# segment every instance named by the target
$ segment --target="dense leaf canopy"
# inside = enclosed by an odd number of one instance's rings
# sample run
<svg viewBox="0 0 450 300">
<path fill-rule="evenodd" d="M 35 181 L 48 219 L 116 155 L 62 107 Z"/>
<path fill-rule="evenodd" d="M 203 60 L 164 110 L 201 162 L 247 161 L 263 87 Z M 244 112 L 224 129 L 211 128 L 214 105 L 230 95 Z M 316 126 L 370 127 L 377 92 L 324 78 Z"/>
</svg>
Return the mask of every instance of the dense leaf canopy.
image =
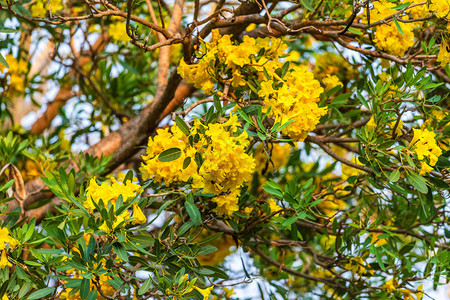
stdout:
<svg viewBox="0 0 450 300">
<path fill-rule="evenodd" d="M 300 0 L 111 1 L 103 0 L 0 0 L 0 205 L 0 295 L 5 299 L 422 299 L 437 297 L 436 289 L 449 280 L 450 260 L 449 194 L 450 184 L 450 3 L 446 0 L 389 0 L 368 1 Z"/>
</svg>

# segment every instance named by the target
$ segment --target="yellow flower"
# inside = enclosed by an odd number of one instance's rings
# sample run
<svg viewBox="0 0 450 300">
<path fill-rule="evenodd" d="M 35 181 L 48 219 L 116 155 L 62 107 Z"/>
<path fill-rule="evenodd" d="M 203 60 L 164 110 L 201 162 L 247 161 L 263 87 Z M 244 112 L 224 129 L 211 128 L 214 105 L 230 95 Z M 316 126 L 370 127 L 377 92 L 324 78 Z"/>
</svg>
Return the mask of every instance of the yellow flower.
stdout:
<svg viewBox="0 0 450 300">
<path fill-rule="evenodd" d="M 441 44 L 437 61 L 440 62 L 442 67 L 444 67 L 448 64 L 450 63 L 450 51 L 447 50 L 448 49 L 450 50 L 450 41 L 442 40 Z"/>
<path fill-rule="evenodd" d="M 408 48 L 410 48 L 414 43 L 414 38 L 413 29 L 415 25 L 411 23 L 398 22 L 403 32 L 403 34 L 401 34 L 391 19 L 390 24 L 384 24 L 377 27 L 374 40 L 375 44 L 381 49 L 391 54 L 398 56 L 402 56 Z M 371 22 L 377 22 L 397 12 L 394 8 L 396 4 L 383 0 L 380 1 L 374 2 L 374 6 L 370 13 Z"/>
<path fill-rule="evenodd" d="M 429 9 L 431 11 L 436 12 L 436 16 L 439 18 L 443 18 L 448 17 L 448 16 L 450 12 L 450 2 L 447 0 L 432 0 L 431 2 L 430 0 Z"/>
<path fill-rule="evenodd" d="M 239 208 L 237 204 L 238 203 L 238 199 L 240 192 L 241 191 L 237 189 L 233 191 L 224 195 L 220 195 L 211 199 L 211 201 L 217 204 L 217 207 L 213 210 L 216 212 L 221 216 L 225 216 L 230 217 L 233 213 L 234 212 L 239 210 Z"/>
<path fill-rule="evenodd" d="M 124 20 L 117 18 L 114 23 L 110 24 L 108 30 L 109 35 L 116 41 L 121 41 L 125 43 L 127 43 L 130 39 L 126 32 L 126 24 Z"/>
<path fill-rule="evenodd" d="M 270 198 L 268 201 L 269 206 L 271 214 L 272 213 L 273 213 L 282 209 L 282 207 L 281 207 L 277 204 L 273 198 Z M 275 216 L 279 216 L 279 213 L 275 215 Z"/>
<path fill-rule="evenodd" d="M 378 26 L 375 34 L 374 41 L 377 46 L 381 49 L 391 54 L 398 56 L 402 56 L 410 47 L 414 45 L 414 36 L 413 31 L 414 25 L 409 23 L 401 23 L 398 25 L 402 28 L 403 34 L 400 32 L 394 24 L 386 24 Z"/>
<path fill-rule="evenodd" d="M 343 85 L 342 83 L 336 75 L 333 75 L 327 74 L 325 79 L 323 79 L 323 83 L 325 84 L 325 90 L 327 91 L 337 86 L 339 86 L 343 87 Z"/>
<path fill-rule="evenodd" d="M 39 17 L 46 17 L 48 14 L 50 10 L 52 14 L 54 14 L 58 11 L 63 9 L 62 0 L 50 0 L 50 8 L 48 8 L 48 4 L 49 5 L 47 0 L 37 0 L 33 6 L 32 6 L 30 11 L 32 15 L 32 16 Z"/>
<path fill-rule="evenodd" d="M 98 204 L 101 198 L 106 207 L 109 202 L 116 203 L 117 198 L 121 195 L 124 202 L 131 198 L 135 198 L 134 197 L 141 192 L 137 192 L 140 188 L 139 184 L 134 184 L 129 181 L 125 183 L 119 182 L 113 177 L 111 177 L 111 184 L 104 182 L 99 186 L 94 178 L 91 179 L 88 187 L 86 190 L 86 195 L 87 199 L 83 204 L 83 206 L 91 211 L 95 209 L 94 202 Z"/>
<path fill-rule="evenodd" d="M 156 134 L 153 138 L 149 139 L 146 154 L 148 155 L 142 157 L 144 161 L 140 168 L 144 179 L 153 178 L 155 182 L 160 183 L 164 182 L 167 186 L 175 182 L 181 181 L 184 182 L 188 181 L 191 176 L 197 172 L 197 166 L 194 160 L 196 150 L 190 147 L 186 147 L 188 144 L 188 137 L 175 125 L 170 128 L 170 130 L 167 128 L 157 130 Z M 182 150 L 181 156 L 177 159 L 169 162 L 163 162 L 159 161 L 158 156 L 164 151 L 171 148 L 178 148 Z M 191 162 L 188 167 L 183 168 L 184 162 L 187 157 L 191 158 Z"/>
<path fill-rule="evenodd" d="M 283 84 L 276 89 L 271 86 L 271 79 L 267 82 L 267 86 L 271 87 L 268 91 L 265 89 L 266 85 L 261 84 L 261 89 L 258 95 L 264 98 L 264 103 L 263 112 L 270 110 L 269 116 L 275 119 L 275 121 L 284 124 L 290 120 L 294 120 L 291 124 L 283 129 L 282 133 L 303 142 L 309 131 L 313 130 L 319 122 L 320 118 L 327 113 L 327 109 L 322 107 L 318 107 L 317 103 L 323 90 L 320 86 L 320 83 L 316 80 L 311 72 L 309 72 L 305 66 L 294 66 L 285 76 L 286 80 L 280 83 Z"/>
<path fill-rule="evenodd" d="M 433 169 L 432 167 L 427 164 L 427 163 L 422 161 L 421 163 L 420 161 L 420 165 L 421 169 L 419 174 L 421 175 L 425 175 L 432 171 Z"/>
<path fill-rule="evenodd" d="M 397 290 L 398 283 L 396 279 L 393 278 L 389 280 L 381 287 L 389 293 L 391 293 Z"/>
<path fill-rule="evenodd" d="M 428 165 L 433 166 L 437 163 L 438 158 L 442 153 L 442 151 L 437 145 L 435 138 L 435 133 L 427 129 L 413 129 L 414 133 L 414 136 L 410 144 L 410 146 L 417 156 L 420 161 L 422 161 L 428 158 Z"/>
<path fill-rule="evenodd" d="M 2 300 L 8 300 L 8 298 L 6 294 L 6 293 L 2 296 Z"/>
<path fill-rule="evenodd" d="M 7 257 L 7 253 L 5 252 L 8 252 L 4 249 L 3 251 L 2 249 L 2 252 L 0 260 L 0 268 L 2 269 L 8 266 L 12 266 L 12 264 L 8 261 Z"/>
<path fill-rule="evenodd" d="M 251 207 L 246 207 L 244 210 L 244 214 L 249 215 L 250 215 L 253 210 L 253 208 Z"/>
<path fill-rule="evenodd" d="M 203 300 L 205 300 L 209 298 L 211 292 L 214 287 L 215 286 L 208 287 L 210 288 L 202 289 L 196 286 L 194 286 L 194 289 L 198 290 L 203 296 Z"/>
<path fill-rule="evenodd" d="M 133 220 L 133 224 L 144 224 L 147 220 L 146 216 L 143 213 L 140 207 L 135 203 L 133 205 L 133 213 L 132 217 L 136 220 Z"/>
<path fill-rule="evenodd" d="M 16 247 L 19 243 L 20 242 L 10 236 L 10 234 L 7 228 L 1 228 L 0 231 L 0 250 L 2 250 L 6 249 L 6 244 L 9 243 L 9 249 L 12 249 Z"/>
</svg>

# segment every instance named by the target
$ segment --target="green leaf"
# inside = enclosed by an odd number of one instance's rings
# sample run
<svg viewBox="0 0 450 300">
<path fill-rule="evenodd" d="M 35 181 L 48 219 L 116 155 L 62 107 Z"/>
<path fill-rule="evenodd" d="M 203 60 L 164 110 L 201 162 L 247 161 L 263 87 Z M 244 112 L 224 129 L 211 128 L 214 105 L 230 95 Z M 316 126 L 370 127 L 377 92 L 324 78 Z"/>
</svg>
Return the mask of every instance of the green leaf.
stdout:
<svg viewBox="0 0 450 300">
<path fill-rule="evenodd" d="M 19 299 L 23 299 L 26 294 L 29 290 L 31 286 L 31 284 L 28 280 L 22 287 L 19 291 L 18 297 Z"/>
<path fill-rule="evenodd" d="M 41 289 L 31 294 L 28 298 L 30 300 L 36 299 L 40 299 L 54 292 L 55 288 L 53 287 L 48 287 Z"/>
<path fill-rule="evenodd" d="M 283 193 L 280 191 L 274 188 L 267 185 L 266 185 L 262 187 L 265 191 L 272 195 L 277 197 L 278 198 L 283 198 Z"/>
<path fill-rule="evenodd" d="M 173 161 L 177 159 L 181 156 L 181 149 L 177 148 L 171 148 L 164 151 L 159 154 L 158 159 L 161 162 L 168 162 Z"/>
<path fill-rule="evenodd" d="M 53 255 L 58 255 L 63 253 L 64 251 L 60 249 L 35 249 L 36 252 L 40 254 Z"/>
<path fill-rule="evenodd" d="M 146 293 L 150 288 L 152 283 L 152 281 L 151 277 L 148 277 L 141 286 L 138 291 L 138 295 L 142 295 Z"/>
<path fill-rule="evenodd" d="M 353 27 L 349 27 L 348 30 L 348 32 L 358 35 L 364 35 L 364 33 Z"/>
<path fill-rule="evenodd" d="M 0 63 L 7 68 L 9 68 L 9 66 L 7 62 L 4 57 L 3 57 L 1 53 L 0 54 Z"/>
<path fill-rule="evenodd" d="M 117 243 L 113 245 L 113 248 L 115 252 L 119 258 L 126 262 L 128 261 L 128 254 L 123 245 Z"/>
<path fill-rule="evenodd" d="M 286 227 L 294 223 L 298 220 L 298 217 L 296 216 L 292 216 L 294 217 L 291 217 L 287 219 L 282 223 L 282 227 Z"/>
<path fill-rule="evenodd" d="M 406 2 L 406 3 L 401 4 L 394 7 L 393 8 L 393 9 L 400 10 L 409 6 L 410 4 L 410 2 Z"/>
<path fill-rule="evenodd" d="M 426 194 L 428 191 L 428 187 L 427 187 L 425 178 L 413 172 L 411 172 L 407 177 L 407 181 L 412 185 L 420 192 Z"/>
<path fill-rule="evenodd" d="M 91 280 L 83 278 L 85 279 L 82 279 L 80 287 L 80 295 L 82 299 L 86 299 L 89 293 L 90 287 L 90 281 Z"/>
<path fill-rule="evenodd" d="M 204 247 L 196 254 L 199 255 L 206 255 L 217 251 L 219 249 L 211 245 L 208 245 Z"/>
<path fill-rule="evenodd" d="M 185 207 L 191 219 L 194 223 L 195 226 L 199 226 L 201 223 L 201 216 L 200 212 L 194 203 L 193 200 L 189 199 L 185 202 Z"/>
<path fill-rule="evenodd" d="M 188 126 L 184 121 L 183 119 L 182 119 L 178 116 L 176 116 L 175 120 L 175 124 L 176 122 L 178 128 L 187 136 L 190 135 L 190 130 Z"/>
<path fill-rule="evenodd" d="M 402 35 L 405 35 L 397 20 L 395 19 L 397 18 L 393 18 L 395 25 L 399 31 Z"/>
<path fill-rule="evenodd" d="M 191 161 L 191 157 L 186 157 L 183 162 L 183 169 L 185 169 L 190 165 Z"/>
<path fill-rule="evenodd" d="M 14 179 L 13 179 L 9 181 L 4 185 L 0 188 L 0 192 L 2 192 L 8 190 L 14 183 Z"/>
<path fill-rule="evenodd" d="M 316 11 L 315 10 L 311 5 L 308 0 L 300 0 L 301 4 L 306 8 L 312 12 Z"/>
<path fill-rule="evenodd" d="M 370 111 L 370 107 L 369 107 L 368 103 L 359 91 L 357 89 L 356 94 L 357 92 L 357 96 L 361 103 Z"/>
<path fill-rule="evenodd" d="M 389 178 L 390 181 L 393 182 L 397 182 L 399 180 L 400 176 L 400 171 L 397 169 L 390 173 Z"/>
</svg>

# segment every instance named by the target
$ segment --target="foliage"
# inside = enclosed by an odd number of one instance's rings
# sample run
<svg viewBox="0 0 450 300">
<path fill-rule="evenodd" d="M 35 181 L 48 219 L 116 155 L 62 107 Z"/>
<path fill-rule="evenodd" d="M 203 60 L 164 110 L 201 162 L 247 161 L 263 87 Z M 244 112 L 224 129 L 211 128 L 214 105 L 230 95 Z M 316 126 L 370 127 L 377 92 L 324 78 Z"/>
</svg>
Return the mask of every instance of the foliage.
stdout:
<svg viewBox="0 0 450 300">
<path fill-rule="evenodd" d="M 276 299 L 423 299 L 450 277 L 449 215 L 450 163 L 450 29 L 448 1 L 325 1 L 311 0 L 289 1 L 136 1 L 0 1 L 0 100 L 0 168 L 0 296 L 4 299 L 249 299 L 257 297 Z"/>
</svg>

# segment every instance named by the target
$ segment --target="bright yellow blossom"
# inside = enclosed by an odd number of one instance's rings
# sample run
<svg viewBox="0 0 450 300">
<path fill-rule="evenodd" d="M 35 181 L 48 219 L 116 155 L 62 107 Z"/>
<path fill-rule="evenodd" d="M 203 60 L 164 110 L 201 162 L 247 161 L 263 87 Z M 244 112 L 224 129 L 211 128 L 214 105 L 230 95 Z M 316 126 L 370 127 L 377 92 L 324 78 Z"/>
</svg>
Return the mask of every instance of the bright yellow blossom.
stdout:
<svg viewBox="0 0 450 300">
<path fill-rule="evenodd" d="M 426 158 L 428 166 L 433 166 L 437 163 L 438 158 L 442 153 L 442 151 L 437 145 L 435 138 L 435 133 L 427 129 L 413 129 L 414 133 L 414 136 L 410 144 L 410 148 L 415 152 L 417 156 L 420 161 L 425 161 Z M 429 170 L 429 167 L 421 165 L 422 168 L 425 168 L 425 170 Z M 426 171 L 421 171 L 422 174 Z"/>
<path fill-rule="evenodd" d="M 131 38 L 127 35 L 126 28 L 126 24 L 124 19 L 116 18 L 118 19 L 114 19 L 114 23 L 110 24 L 108 28 L 108 32 L 112 39 L 116 41 L 120 41 L 125 43 L 129 41 L 130 39 Z"/>
<path fill-rule="evenodd" d="M 8 266 L 8 267 L 13 265 L 8 261 L 7 256 L 7 252 L 4 248 L 4 250 L 2 250 L 2 252 L 0 260 L 0 269 L 2 269 Z"/>
<path fill-rule="evenodd" d="M 138 203 L 134 203 L 133 206 L 133 213 L 132 217 L 136 220 L 133 220 L 133 224 L 144 224 L 147 220 L 146 216 L 144 214 L 141 209 L 137 204 Z"/>
<path fill-rule="evenodd" d="M 330 90 L 335 87 L 338 86 L 344 87 L 342 83 L 336 75 L 333 75 L 327 74 L 325 79 L 323 79 L 323 82 L 325 86 L 325 90 Z"/>
<path fill-rule="evenodd" d="M 200 292 L 203 296 L 203 300 L 204 300 L 208 299 L 214 286 L 212 286 L 208 288 L 202 289 L 196 286 L 194 286 L 194 290 L 195 289 Z"/>
<path fill-rule="evenodd" d="M 94 178 L 91 179 L 88 188 L 86 189 L 86 193 L 87 199 L 83 204 L 86 208 L 90 210 L 94 210 L 95 208 L 94 202 L 98 204 L 101 198 L 106 206 L 111 201 L 114 205 L 118 197 L 122 195 L 124 202 L 131 198 L 135 197 L 138 193 L 140 187 L 138 184 L 134 184 L 128 181 L 127 183 L 119 182 L 113 177 L 111 177 L 111 184 L 104 182 L 99 186 Z"/>
<path fill-rule="evenodd" d="M 0 231 L 0 250 L 5 250 L 8 243 L 9 245 L 9 249 L 12 249 L 16 247 L 19 243 L 17 240 L 11 237 L 9 232 L 7 228 L 1 228 Z"/>
<path fill-rule="evenodd" d="M 436 16 L 439 18 L 447 18 L 450 12 L 450 2 L 447 0 L 431 0 L 429 6 L 429 10 L 436 13 Z"/>
<path fill-rule="evenodd" d="M 270 212 L 273 213 L 278 211 L 282 209 L 282 207 L 281 207 L 277 204 L 273 198 L 271 198 L 267 201 L 268 203 L 270 208 Z M 276 216 L 280 215 L 279 214 L 279 213 L 275 215 Z"/>
</svg>

